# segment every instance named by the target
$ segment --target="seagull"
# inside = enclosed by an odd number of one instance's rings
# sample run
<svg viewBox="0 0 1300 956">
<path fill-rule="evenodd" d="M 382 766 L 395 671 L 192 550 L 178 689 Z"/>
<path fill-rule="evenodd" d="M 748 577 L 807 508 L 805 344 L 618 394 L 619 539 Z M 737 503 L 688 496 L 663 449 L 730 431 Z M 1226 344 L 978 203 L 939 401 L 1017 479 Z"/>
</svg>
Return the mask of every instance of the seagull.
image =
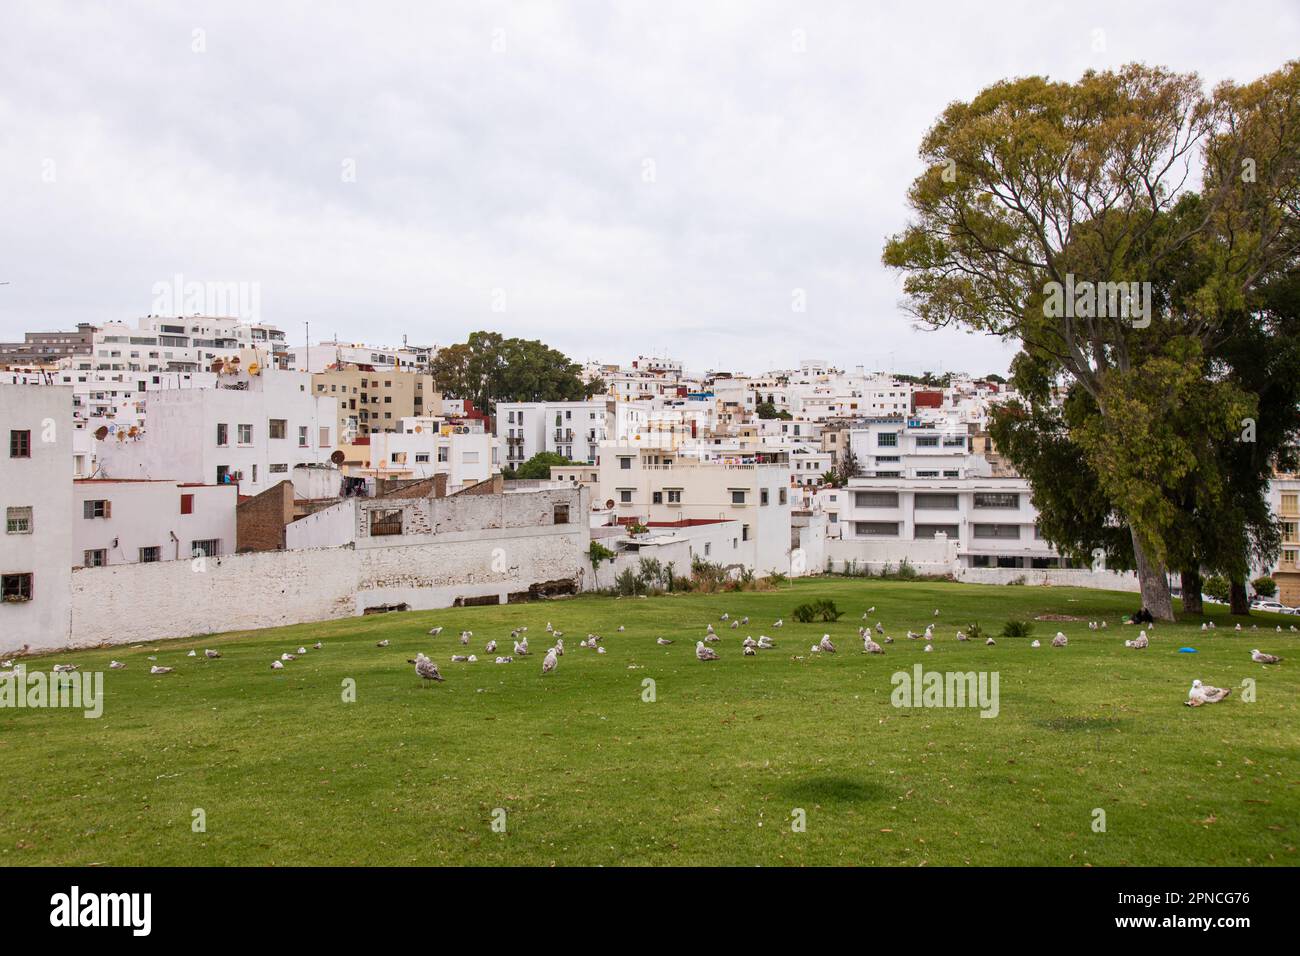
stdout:
<svg viewBox="0 0 1300 956">
<path fill-rule="evenodd" d="M 927 644 L 923 647 L 925 652 L 931 652 L 933 649 L 933 644 Z"/>
<path fill-rule="evenodd" d="M 220 652 L 213 650 L 205 649 L 204 653 L 206 658 L 211 659 L 217 659 L 221 657 Z"/>
<path fill-rule="evenodd" d="M 1204 632 L 1208 629 L 1208 624 L 1204 622 L 1203 622 L 1200 629 Z"/>
<path fill-rule="evenodd" d="M 1235 630 L 1238 631 L 1238 632 L 1242 630 L 1241 625 L 1239 622 L 1237 625 L 1236 623 Z"/>
<path fill-rule="evenodd" d="M 752 648 L 757 647 L 757 643 L 751 636 L 747 636 L 741 644 L 746 648 Z"/>
<path fill-rule="evenodd" d="M 743 651 L 744 656 L 756 656 L 756 651 L 755 647 L 750 645 L 745 645 Z"/>
<path fill-rule="evenodd" d="M 937 607 L 933 612 L 933 616 L 937 617 L 938 616 L 940 615 L 940 611 Z"/>
<path fill-rule="evenodd" d="M 505 657 L 499 656 L 495 658 L 495 663 L 500 664 L 504 664 L 513 663 L 513 657 Z"/>
<path fill-rule="evenodd" d="M 698 660 L 704 661 L 719 660 L 718 654 L 711 648 L 706 646 L 703 641 L 697 641 L 696 654 Z"/>
<path fill-rule="evenodd" d="M 528 653 L 527 639 L 525 638 L 520 642 L 514 642 L 514 654 L 520 656 L 526 656 Z"/>
<path fill-rule="evenodd" d="M 1194 707 L 1209 703 L 1218 703 L 1230 695 L 1232 689 L 1222 689 L 1204 684 L 1198 679 L 1193 681 L 1185 705 Z"/>
<path fill-rule="evenodd" d="M 606 653 L 606 648 L 602 646 L 597 646 L 597 653 L 602 655 Z"/>
<path fill-rule="evenodd" d="M 557 665 L 557 659 L 556 650 L 553 646 L 545 656 L 542 668 L 543 675 L 550 673 L 556 669 Z"/>
<path fill-rule="evenodd" d="M 116 660 L 112 660 L 109 665 L 110 669 L 124 669 L 126 665 L 122 662 Z"/>
<path fill-rule="evenodd" d="M 876 609 L 874 605 L 870 607 L 869 607 L 866 613 L 867 614 L 872 614 L 874 613 Z"/>
<path fill-rule="evenodd" d="M 830 638 L 829 634 L 824 634 L 819 645 L 822 651 L 829 653 L 836 653 L 836 648 Z"/>
<path fill-rule="evenodd" d="M 1067 646 L 1068 642 L 1067 637 L 1063 633 L 1058 631 L 1052 642 L 1052 647 L 1062 647 Z"/>
<path fill-rule="evenodd" d="M 414 663 L 417 675 L 425 681 L 435 681 L 442 682 L 445 680 L 439 672 L 437 664 L 429 659 L 422 653 L 417 653 Z"/>
<path fill-rule="evenodd" d="M 55 673 L 69 673 L 78 669 L 79 665 L 73 664 L 55 664 L 51 670 Z"/>
<path fill-rule="evenodd" d="M 389 641 L 387 638 L 376 643 L 376 646 L 381 648 L 389 646 Z"/>
<path fill-rule="evenodd" d="M 656 640 L 656 644 L 664 646 L 673 644 L 673 641 L 659 636 Z"/>
<path fill-rule="evenodd" d="M 438 626 L 430 629 L 427 633 L 431 636 L 439 636 L 443 630 L 443 626 Z"/>
<path fill-rule="evenodd" d="M 740 623 L 743 625 L 748 625 L 749 621 L 748 615 L 741 618 Z"/>
<path fill-rule="evenodd" d="M 281 654 L 281 660 L 291 662 L 296 660 L 296 656 L 292 654 L 286 653 Z"/>
<path fill-rule="evenodd" d="M 461 645 L 468 645 L 471 636 L 471 632 L 467 631 L 462 631 L 460 635 L 460 641 Z"/>
<path fill-rule="evenodd" d="M 764 635 L 760 635 L 757 642 L 757 647 L 761 649 L 772 649 L 774 645 L 770 638 Z"/>
<path fill-rule="evenodd" d="M 564 652 L 563 640 L 557 637 L 554 649 L 557 656 L 563 656 Z"/>
<path fill-rule="evenodd" d="M 318 650 L 323 648 L 323 642 L 316 642 L 313 646 L 313 648 Z"/>
<path fill-rule="evenodd" d="M 197 655 L 196 650 L 192 649 L 191 649 L 187 655 L 187 657 L 196 657 Z"/>
<path fill-rule="evenodd" d="M 552 624 L 549 620 L 545 627 L 546 632 L 550 633 L 554 630 Z"/>
<path fill-rule="evenodd" d="M 810 653 L 815 654 L 820 653 L 821 649 L 820 645 L 812 645 L 810 648 Z"/>
<path fill-rule="evenodd" d="M 151 667 L 150 673 L 154 675 L 161 675 L 173 672 L 173 667 L 167 667 L 155 665 Z"/>
<path fill-rule="evenodd" d="M 729 619 L 729 612 L 725 612 L 720 615 L 720 620 L 725 621 Z"/>
<path fill-rule="evenodd" d="M 885 636 L 883 642 L 885 644 L 890 644 L 894 643 L 894 639 L 890 636 Z"/>
<path fill-rule="evenodd" d="M 916 633 L 909 629 L 906 636 L 910 640 L 916 640 L 920 639 L 920 635 Z"/>
<path fill-rule="evenodd" d="M 720 638 L 715 634 L 711 632 L 706 636 L 704 640 L 709 643 L 715 643 L 720 642 Z"/>
<path fill-rule="evenodd" d="M 1142 631 L 1136 640 L 1125 641 L 1125 646 L 1130 648 L 1141 649 L 1148 647 L 1149 641 L 1145 631 Z"/>
<path fill-rule="evenodd" d="M 927 641 L 933 639 L 933 625 L 927 625 L 924 633 L 924 637 Z"/>
<path fill-rule="evenodd" d="M 712 623 L 706 625 L 706 634 L 710 634 L 714 633 L 714 629 Z"/>
<path fill-rule="evenodd" d="M 552 636 L 557 639 L 561 638 L 564 632 L 557 630 L 552 630 Z M 526 627 L 524 630 L 526 631 Z"/>
<path fill-rule="evenodd" d="M 883 654 L 884 652 L 883 647 L 877 643 L 869 636 L 864 636 L 864 652 L 871 654 Z"/>
<path fill-rule="evenodd" d="M 996 644 L 994 638 L 990 636 L 985 642 L 986 646 L 995 646 Z"/>
<path fill-rule="evenodd" d="M 450 657 L 452 662 L 468 662 L 468 655 L 458 655 L 454 654 Z M 412 660 L 408 660 L 408 663 L 416 663 L 416 661 Z"/>
<path fill-rule="evenodd" d="M 733 620 L 730 625 L 730 629 L 737 629 L 739 626 L 739 620 Z"/>
<path fill-rule="evenodd" d="M 477 658 L 475 654 L 470 654 L 467 659 L 467 662 L 472 663 L 477 662 Z"/>
<path fill-rule="evenodd" d="M 778 619 L 773 625 L 774 628 L 779 628 L 783 626 L 783 619 Z"/>
<path fill-rule="evenodd" d="M 497 647 L 497 643 L 495 639 L 490 639 L 487 643 L 485 647 L 485 653 L 491 654 L 495 653 Z"/>
<path fill-rule="evenodd" d="M 884 630 L 883 626 L 881 622 L 877 622 L 874 629 L 876 634 L 883 634 Z"/>
<path fill-rule="evenodd" d="M 1041 646 L 1040 641 L 1036 639 L 1030 643 L 1031 648 L 1037 648 Z"/>
<path fill-rule="evenodd" d="M 280 660 L 276 660 L 271 663 L 271 668 L 275 670 L 279 670 L 283 669 L 283 664 Z"/>
<path fill-rule="evenodd" d="M 1263 664 L 1277 664 L 1281 662 L 1282 658 L 1276 655 L 1263 653 L 1257 649 L 1252 649 L 1251 653 L 1252 661 Z"/>
<path fill-rule="evenodd" d="M 619 625 L 617 628 L 617 632 L 621 632 L 620 633 L 625 631 L 625 627 L 623 625 Z"/>
<path fill-rule="evenodd" d="M 300 646 L 297 651 L 297 655 L 304 655 L 308 652 L 306 646 Z"/>
<path fill-rule="evenodd" d="M 960 642 L 969 641 L 969 638 L 964 631 L 958 630 L 956 634 L 956 640 Z"/>
</svg>

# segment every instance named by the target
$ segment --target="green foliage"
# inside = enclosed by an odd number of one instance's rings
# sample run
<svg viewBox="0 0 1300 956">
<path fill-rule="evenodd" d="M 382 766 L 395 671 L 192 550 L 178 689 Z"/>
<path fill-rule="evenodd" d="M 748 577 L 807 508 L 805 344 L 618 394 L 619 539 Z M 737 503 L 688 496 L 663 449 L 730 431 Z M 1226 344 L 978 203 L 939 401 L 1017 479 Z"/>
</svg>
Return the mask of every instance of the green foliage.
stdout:
<svg viewBox="0 0 1300 956">
<path fill-rule="evenodd" d="M 647 533 L 649 529 L 647 526 L 638 522 L 632 524 L 627 527 L 627 533 L 630 535 L 641 535 Z"/>
<path fill-rule="evenodd" d="M 614 586 L 617 593 L 622 596 L 634 596 L 640 594 L 643 588 L 641 580 L 633 569 L 626 568 L 617 575 Z"/>
<path fill-rule="evenodd" d="M 896 575 L 897 579 L 905 581 L 917 579 L 918 574 L 908 558 L 904 557 L 900 561 Z"/>
<path fill-rule="evenodd" d="M 811 623 L 817 621 L 834 622 L 844 613 L 838 610 L 833 600 L 823 598 L 800 604 L 793 609 L 792 616 L 795 620 L 801 623 Z"/>
<path fill-rule="evenodd" d="M 431 362 L 430 370 L 438 387 L 445 395 L 472 400 L 479 409 L 490 410 L 498 401 L 546 401 L 579 400 L 589 397 L 588 384 L 581 380 L 581 366 L 563 354 L 539 341 L 505 337 L 496 332 L 478 331 L 470 334 L 466 342 L 441 348 Z"/>
<path fill-rule="evenodd" d="M 767 580 L 771 585 L 779 587 L 788 581 L 788 575 L 774 569 L 768 572 Z"/>
<path fill-rule="evenodd" d="M 791 420 L 793 416 L 789 412 L 782 410 L 778 410 L 773 403 L 767 402 L 759 402 L 755 407 L 755 413 L 757 418 L 764 420 Z"/>
<path fill-rule="evenodd" d="M 1034 629 L 1033 623 L 1027 620 L 1011 618 L 1005 623 L 1002 632 L 1002 636 L 1012 638 L 1017 638 L 1028 637 Z"/>
<path fill-rule="evenodd" d="M 607 560 L 613 561 L 616 553 L 593 539 L 589 545 L 588 556 L 594 570 L 598 570 L 600 563 Z"/>
<path fill-rule="evenodd" d="M 1227 577 L 1221 574 L 1214 574 L 1203 580 L 1202 593 L 1220 603 L 1228 603 L 1230 595 L 1230 583 Z"/>
<path fill-rule="evenodd" d="M 513 470 L 512 477 L 516 479 L 549 479 L 551 466 L 561 466 L 573 464 L 571 460 L 562 455 L 551 452 L 540 452 L 521 464 Z"/>
<path fill-rule="evenodd" d="M 1276 583 L 1272 577 L 1266 576 L 1262 576 L 1255 579 L 1251 582 L 1255 593 L 1260 596 L 1269 598 L 1277 596 L 1278 590 Z"/>
<path fill-rule="evenodd" d="M 971 641 L 982 641 L 985 637 L 985 633 L 980 624 L 976 622 L 971 622 L 966 629 L 966 633 Z"/>
</svg>

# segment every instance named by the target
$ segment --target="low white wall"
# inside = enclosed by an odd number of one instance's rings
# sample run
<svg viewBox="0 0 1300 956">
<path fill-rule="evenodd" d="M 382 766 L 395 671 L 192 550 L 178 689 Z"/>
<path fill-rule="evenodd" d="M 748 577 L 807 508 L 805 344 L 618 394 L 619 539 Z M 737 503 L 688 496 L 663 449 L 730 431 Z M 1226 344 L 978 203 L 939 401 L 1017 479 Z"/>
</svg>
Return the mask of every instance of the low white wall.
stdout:
<svg viewBox="0 0 1300 956">
<path fill-rule="evenodd" d="M 953 570 L 954 578 L 962 583 L 1004 585 L 1014 582 L 1030 585 L 1076 587 L 1129 592 L 1137 592 L 1141 589 L 1136 575 L 1130 572 L 1095 571 L 1084 569 L 1044 569 L 982 568 L 959 567 Z"/>
</svg>

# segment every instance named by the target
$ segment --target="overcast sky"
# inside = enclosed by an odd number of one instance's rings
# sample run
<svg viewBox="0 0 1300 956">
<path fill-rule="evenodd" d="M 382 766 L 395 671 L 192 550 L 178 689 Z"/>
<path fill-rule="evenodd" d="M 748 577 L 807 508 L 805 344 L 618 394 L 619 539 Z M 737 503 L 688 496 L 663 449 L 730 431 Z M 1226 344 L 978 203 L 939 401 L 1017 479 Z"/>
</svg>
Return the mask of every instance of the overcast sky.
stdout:
<svg viewBox="0 0 1300 956">
<path fill-rule="evenodd" d="M 20 339 L 23 331 L 135 318 L 152 311 L 157 282 L 256 282 L 261 319 L 284 328 L 291 342 L 332 337 L 375 344 L 450 344 L 476 328 L 541 339 L 580 360 L 627 361 L 639 353 L 675 356 L 693 370 L 785 368 L 804 356 L 901 371 L 1003 371 L 1014 350 L 988 337 L 917 331 L 899 307 L 900 279 L 879 264 L 883 238 L 901 228 L 920 137 L 945 105 L 1003 77 L 1041 73 L 1060 79 L 1136 60 L 1199 72 L 1206 82 L 1251 79 L 1300 54 L 1300 6 L 1296 0 L 1095 4 L 1086 15 L 1080 3 L 723 3 L 356 3 L 68 4 L 6 0 L 0 10 L 0 283 L 0 340 Z"/>
</svg>

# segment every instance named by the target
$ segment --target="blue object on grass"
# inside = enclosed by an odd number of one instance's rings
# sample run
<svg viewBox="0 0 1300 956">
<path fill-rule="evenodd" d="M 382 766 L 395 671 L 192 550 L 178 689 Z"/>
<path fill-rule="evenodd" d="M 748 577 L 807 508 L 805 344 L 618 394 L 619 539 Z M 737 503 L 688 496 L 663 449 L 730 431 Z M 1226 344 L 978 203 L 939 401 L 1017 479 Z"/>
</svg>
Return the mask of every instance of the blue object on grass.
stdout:
<svg viewBox="0 0 1300 956">
<path fill-rule="evenodd" d="M 1179 649 L 1179 653 L 1197 653 L 1197 650 L 1195 648 L 1187 647 L 1183 647 Z"/>
</svg>

